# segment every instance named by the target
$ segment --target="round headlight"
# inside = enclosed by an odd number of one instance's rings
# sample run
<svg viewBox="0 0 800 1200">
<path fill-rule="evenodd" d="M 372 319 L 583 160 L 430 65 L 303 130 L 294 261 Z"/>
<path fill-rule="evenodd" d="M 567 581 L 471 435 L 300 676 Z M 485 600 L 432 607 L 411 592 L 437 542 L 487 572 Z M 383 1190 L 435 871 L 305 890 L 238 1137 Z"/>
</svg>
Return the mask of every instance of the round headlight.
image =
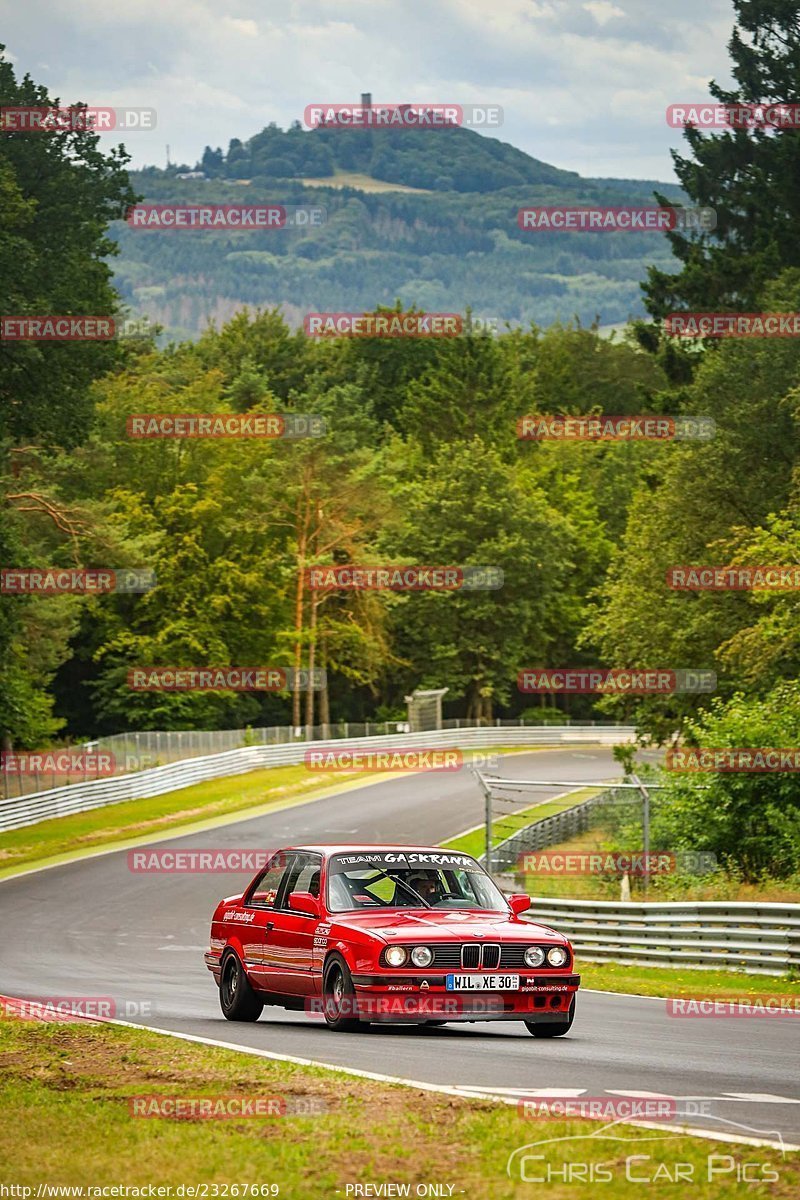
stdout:
<svg viewBox="0 0 800 1200">
<path fill-rule="evenodd" d="M 537 946 L 533 946 L 526 949 L 524 956 L 525 964 L 531 967 L 538 967 L 543 963 L 545 956 L 543 949 Z"/>
<path fill-rule="evenodd" d="M 429 948 L 425 946 L 418 946 L 413 949 L 411 953 L 411 959 L 415 966 L 424 968 L 430 966 L 433 960 L 433 951 Z"/>
<path fill-rule="evenodd" d="M 405 964 L 407 957 L 407 951 L 402 946 L 392 946 L 386 950 L 385 956 L 387 964 L 393 967 L 399 967 Z"/>
<path fill-rule="evenodd" d="M 547 959 L 549 964 L 555 967 L 563 966 L 568 961 L 568 952 L 562 947 L 556 946 L 548 950 L 547 955 Z"/>
</svg>

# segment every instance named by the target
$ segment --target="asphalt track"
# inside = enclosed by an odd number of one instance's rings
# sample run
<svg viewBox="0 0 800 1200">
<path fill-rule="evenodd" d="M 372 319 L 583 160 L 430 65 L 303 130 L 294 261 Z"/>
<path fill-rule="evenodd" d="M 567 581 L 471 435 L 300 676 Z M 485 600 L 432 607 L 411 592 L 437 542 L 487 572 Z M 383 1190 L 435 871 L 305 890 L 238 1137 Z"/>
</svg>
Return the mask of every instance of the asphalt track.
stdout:
<svg viewBox="0 0 800 1200">
<path fill-rule="evenodd" d="M 373 1027 L 360 1034 L 334 1034 L 314 1018 L 269 1007 L 256 1025 L 225 1022 L 219 1011 L 216 988 L 203 962 L 211 912 L 220 896 L 240 891 L 252 874 L 134 874 L 128 868 L 126 851 L 117 851 L 0 882 L 0 994 L 39 998 L 57 995 L 113 997 L 122 1015 L 130 1001 L 147 1009 L 129 1017 L 136 1023 L 343 1066 L 511 1097 L 558 1091 L 564 1096 L 603 1097 L 613 1092 L 677 1097 L 679 1121 L 727 1134 L 800 1144 L 800 1020 L 793 1018 L 677 1018 L 668 1016 L 664 1000 L 581 991 L 574 1026 L 569 1036 L 544 1042 L 531 1037 L 521 1023 L 451 1025 L 439 1028 Z M 307 842 L 390 841 L 434 844 L 482 821 L 482 797 L 471 774 L 424 774 L 380 782 L 322 800 L 159 843 L 182 848 L 262 848 Z M 586 746 L 504 757 L 502 776 L 590 781 L 619 777 L 609 748 Z M 536 789 L 542 800 L 565 789 Z"/>
</svg>

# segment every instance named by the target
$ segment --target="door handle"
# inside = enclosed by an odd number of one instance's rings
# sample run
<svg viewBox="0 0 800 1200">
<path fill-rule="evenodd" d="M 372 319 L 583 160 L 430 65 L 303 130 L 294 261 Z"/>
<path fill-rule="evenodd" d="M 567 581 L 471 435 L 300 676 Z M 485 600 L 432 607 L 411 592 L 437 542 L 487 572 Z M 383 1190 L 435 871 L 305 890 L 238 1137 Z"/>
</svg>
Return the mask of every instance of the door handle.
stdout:
<svg viewBox="0 0 800 1200">
<path fill-rule="evenodd" d="M 272 930 L 274 926 L 274 922 L 273 921 L 269 921 L 266 925 L 266 931 L 268 932 Z"/>
</svg>

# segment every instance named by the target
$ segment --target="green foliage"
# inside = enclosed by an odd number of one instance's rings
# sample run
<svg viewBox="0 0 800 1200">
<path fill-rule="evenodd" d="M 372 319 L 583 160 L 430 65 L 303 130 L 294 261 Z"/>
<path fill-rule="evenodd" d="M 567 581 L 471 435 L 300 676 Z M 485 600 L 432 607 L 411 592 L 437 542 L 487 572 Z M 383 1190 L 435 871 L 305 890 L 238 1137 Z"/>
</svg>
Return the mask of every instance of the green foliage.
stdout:
<svg viewBox="0 0 800 1200">
<path fill-rule="evenodd" d="M 718 217 L 714 232 L 695 238 L 673 231 L 667 235 L 681 267 L 678 274 L 651 266 L 645 291 L 649 311 L 658 318 L 679 309 L 720 311 L 753 309 L 766 283 L 783 268 L 800 266 L 800 196 L 796 185 L 800 156 L 800 129 L 736 129 L 712 135 L 687 126 L 685 134 L 691 157 L 673 152 L 676 174 L 686 194 L 699 206 L 714 208 Z M 727 104 L 792 102 L 796 95 L 800 65 L 800 14 L 792 0 L 733 0 L 737 21 L 729 44 L 735 87 L 728 90 L 713 82 L 708 89 L 718 102 Z"/>
<path fill-rule="evenodd" d="M 765 875 L 782 880 L 800 872 L 800 791 L 792 772 L 758 772 L 668 774 L 668 789 L 659 800 L 651 844 L 715 853 L 723 867 L 737 866 L 748 882 Z M 739 693 L 726 702 L 716 701 L 709 712 L 685 724 L 687 744 L 705 748 L 791 748 L 800 744 L 800 682 L 783 683 L 761 700 Z"/>
</svg>

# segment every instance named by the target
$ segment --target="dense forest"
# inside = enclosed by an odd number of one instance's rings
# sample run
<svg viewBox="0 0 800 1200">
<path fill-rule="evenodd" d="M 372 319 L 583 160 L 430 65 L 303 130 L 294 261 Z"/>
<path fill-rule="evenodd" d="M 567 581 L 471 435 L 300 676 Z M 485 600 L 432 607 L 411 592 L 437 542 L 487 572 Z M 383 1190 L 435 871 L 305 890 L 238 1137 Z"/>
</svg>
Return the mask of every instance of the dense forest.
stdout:
<svg viewBox="0 0 800 1200">
<path fill-rule="evenodd" d="M 794 338 L 685 342 L 666 336 L 661 318 L 671 304 L 787 312 L 800 309 L 800 222 L 752 221 L 752 164 L 766 181 L 763 195 L 789 194 L 800 132 L 689 134 L 691 159 L 675 159 L 690 201 L 718 207 L 722 219 L 714 234 L 672 234 L 672 272 L 655 262 L 644 292 L 652 319 L 635 322 L 623 338 L 602 338 L 593 324 L 526 324 L 494 334 L 468 331 L 455 339 L 308 338 L 272 306 L 256 306 L 190 340 L 161 346 L 149 335 L 107 342 L 6 342 L 0 345 L 0 427 L 3 497 L 0 558 L 5 566 L 141 567 L 156 573 L 156 586 L 140 594 L 0 596 L 0 728 L 5 746 L 30 747 L 129 729 L 182 729 L 401 717 L 409 689 L 447 687 L 446 715 L 544 720 L 558 714 L 636 720 L 645 736 L 736 745 L 797 746 L 800 721 L 800 626 L 796 591 L 673 591 L 665 575 L 677 563 L 791 564 L 800 561 L 800 348 Z M 110 266 L 119 247 L 108 232 L 135 200 L 123 149 L 104 154 L 92 132 L 78 130 L 47 137 L 9 135 L 0 146 L 2 312 L 124 314 Z M 327 672 L 327 688 L 303 695 L 130 691 L 126 675 L 132 665 L 226 665 L 314 666 Z M 715 670 L 715 693 L 647 696 L 530 696 L 517 690 L 523 668 L 582 666 Z M 483 592 L 310 591 L 301 581 L 311 564 L 459 564 L 500 568 L 504 586 Z M 525 441 L 517 437 L 517 420 L 529 413 L 702 415 L 716 423 L 713 439 L 652 442 Z M 314 414 L 326 422 L 327 436 L 289 439 L 132 439 L 125 430 L 131 413 Z M 410 227 L 432 255 L 442 248 L 409 207 L 404 222 L 392 222 L 385 197 L 341 197 L 339 213 L 353 233 L 353 303 L 362 240 Z M 469 261 L 509 197 L 469 195 L 483 221 L 451 226 L 450 256 Z M 200 271 L 181 256 L 227 253 L 209 234 L 206 251 L 198 238 L 164 238 L 163 271 Z M 741 97 L 766 90 L 760 47 L 732 42 Z M 5 104 L 49 104 L 44 90 L 1 60 L 0 99 Z M 796 818 L 784 807 L 779 818 L 781 837 L 797 843 Z M 739 22 L 758 31 L 763 15 L 741 0 Z M 797 22 L 788 22 L 786 58 L 799 53 Z M 519 269 L 525 257 L 509 228 L 507 252 Z M 241 149 L 254 171 L 266 140 Z M 523 171 L 520 156 L 505 152 L 498 161 Z M 289 133 L 289 144 L 303 147 L 311 134 Z M 793 783 L 768 780 L 772 798 Z M 752 776 L 729 787 L 766 787 Z M 213 161 L 224 176 L 232 152 Z M 496 286 L 508 288 L 498 257 Z M 398 193 L 391 205 L 419 203 Z"/>
<path fill-rule="evenodd" d="M 666 239 L 653 232 L 592 233 L 521 230 L 516 219 L 521 207 L 546 204 L 653 205 L 656 186 L 676 202 L 684 194 L 679 187 L 638 181 L 585 179 L 547 165 L 495 139 L 460 128 L 428 132 L 304 130 L 298 126 L 285 132 L 270 126 L 244 144 L 233 138 L 227 154 L 207 148 L 197 167 L 202 179 L 184 179 L 188 165 L 132 173 L 132 184 L 148 203 L 275 203 L 323 207 L 327 219 L 318 228 L 177 233 L 135 229 L 120 221 L 110 229 L 121 250 L 114 264 L 115 285 L 130 308 L 164 327 L 164 338 L 196 338 L 212 319 L 221 324 L 244 305 L 281 308 L 290 326 L 299 327 L 306 311 L 362 311 L 397 302 L 438 311 L 475 313 L 516 327 L 574 320 L 612 325 L 644 314 L 640 286 L 650 262 L 666 269 L 673 257 Z"/>
</svg>

